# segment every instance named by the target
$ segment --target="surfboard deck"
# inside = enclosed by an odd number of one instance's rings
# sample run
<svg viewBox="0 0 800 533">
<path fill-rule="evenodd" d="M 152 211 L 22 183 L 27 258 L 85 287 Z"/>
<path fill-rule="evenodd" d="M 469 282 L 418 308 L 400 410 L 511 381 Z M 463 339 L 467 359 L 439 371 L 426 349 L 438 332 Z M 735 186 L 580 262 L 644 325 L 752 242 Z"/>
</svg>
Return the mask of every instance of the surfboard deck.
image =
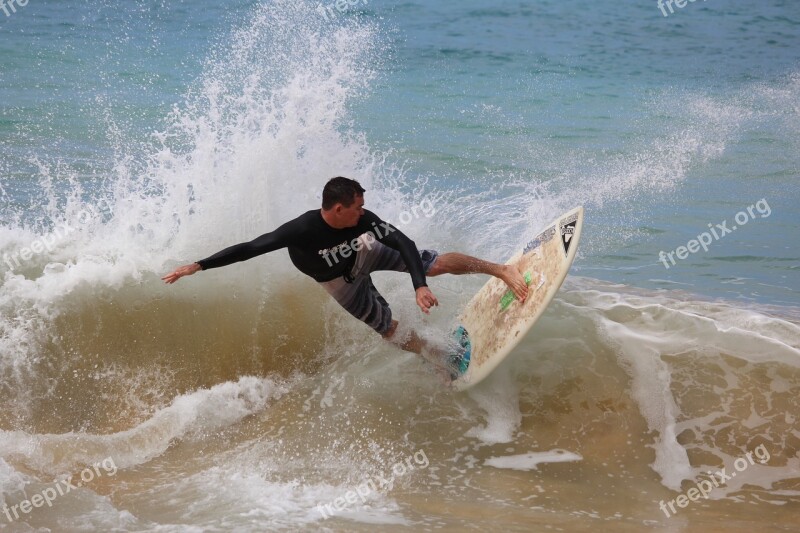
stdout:
<svg viewBox="0 0 800 533">
<path fill-rule="evenodd" d="M 524 248 L 512 256 L 506 263 L 516 265 L 524 275 L 529 287 L 528 295 L 524 303 L 519 302 L 500 279 L 494 278 L 488 281 L 470 301 L 459 317 L 459 326 L 453 333 L 455 343 L 459 347 L 451 357 L 451 363 L 456 373 L 451 386 L 457 390 L 465 390 L 481 382 L 511 353 L 537 321 L 562 285 L 576 254 L 583 223 L 583 207 L 579 206 L 560 216 L 530 240 Z"/>
</svg>

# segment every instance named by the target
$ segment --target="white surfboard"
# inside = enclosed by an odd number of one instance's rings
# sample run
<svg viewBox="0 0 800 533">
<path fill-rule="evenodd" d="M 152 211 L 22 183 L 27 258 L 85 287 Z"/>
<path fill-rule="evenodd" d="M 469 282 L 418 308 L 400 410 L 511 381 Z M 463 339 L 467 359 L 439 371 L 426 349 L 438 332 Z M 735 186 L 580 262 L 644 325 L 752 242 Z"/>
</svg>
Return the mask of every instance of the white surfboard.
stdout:
<svg viewBox="0 0 800 533">
<path fill-rule="evenodd" d="M 583 207 L 578 207 L 561 216 L 530 240 L 525 247 L 509 259 L 506 264 L 516 264 L 529 282 L 529 292 L 524 304 L 515 299 L 504 282 L 495 277 L 489 280 L 467 305 L 459 318 L 460 326 L 454 334 L 465 350 L 459 376 L 451 383 L 456 390 L 464 390 L 477 384 L 485 378 L 510 354 L 536 322 L 562 285 L 576 254 L 583 223 Z"/>
</svg>

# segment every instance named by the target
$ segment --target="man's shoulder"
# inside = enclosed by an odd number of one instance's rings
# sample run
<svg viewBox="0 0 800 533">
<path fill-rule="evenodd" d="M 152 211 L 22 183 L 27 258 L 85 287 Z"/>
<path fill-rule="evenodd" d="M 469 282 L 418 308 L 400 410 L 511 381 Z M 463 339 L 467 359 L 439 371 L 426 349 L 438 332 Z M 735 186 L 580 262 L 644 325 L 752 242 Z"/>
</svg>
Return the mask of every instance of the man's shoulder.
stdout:
<svg viewBox="0 0 800 533">
<path fill-rule="evenodd" d="M 310 210 L 284 223 L 274 231 L 275 235 L 287 246 L 292 245 L 305 238 L 318 232 L 320 228 L 319 222 L 321 219 L 318 210 Z"/>
<path fill-rule="evenodd" d="M 311 218 L 320 218 L 320 209 L 316 208 L 318 209 L 312 209 L 305 212 L 299 215 L 296 219 Z"/>
<path fill-rule="evenodd" d="M 320 214 L 318 209 L 313 209 L 301 214 L 285 223 L 287 225 L 308 226 L 318 222 L 321 218 Z"/>
<path fill-rule="evenodd" d="M 384 221 L 376 214 L 370 210 L 364 209 L 364 214 L 361 218 L 361 221 L 371 224 L 372 222 L 380 223 Z"/>
</svg>

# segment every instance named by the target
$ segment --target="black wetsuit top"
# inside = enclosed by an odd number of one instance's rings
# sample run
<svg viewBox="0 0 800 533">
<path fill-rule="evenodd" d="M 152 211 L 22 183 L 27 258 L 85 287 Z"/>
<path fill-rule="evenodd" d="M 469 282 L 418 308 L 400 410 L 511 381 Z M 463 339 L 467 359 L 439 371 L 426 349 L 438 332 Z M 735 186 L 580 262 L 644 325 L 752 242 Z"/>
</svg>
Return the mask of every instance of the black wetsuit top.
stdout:
<svg viewBox="0 0 800 533">
<path fill-rule="evenodd" d="M 364 233 L 371 233 L 376 240 L 398 251 L 406 264 L 415 289 L 427 285 L 423 265 L 415 243 L 399 230 L 367 209 L 355 227 L 336 229 L 327 224 L 323 218 L 320 209 L 312 210 L 249 242 L 235 245 L 197 262 L 203 270 L 221 267 L 286 247 L 293 263 L 299 270 L 319 282 L 325 282 L 350 273 L 359 247 L 355 239 Z"/>
</svg>

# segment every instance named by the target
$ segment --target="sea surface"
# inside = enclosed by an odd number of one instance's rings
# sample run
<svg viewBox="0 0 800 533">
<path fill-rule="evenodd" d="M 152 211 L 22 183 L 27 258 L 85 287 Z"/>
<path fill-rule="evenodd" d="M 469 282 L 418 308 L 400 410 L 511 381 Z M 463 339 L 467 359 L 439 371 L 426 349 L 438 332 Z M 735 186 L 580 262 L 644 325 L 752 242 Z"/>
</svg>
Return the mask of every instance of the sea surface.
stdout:
<svg viewBox="0 0 800 533">
<path fill-rule="evenodd" d="M 714 0 L 660 4 L 655 0 L 474 0 L 321 2 L 302 0 L 7 0 L 0 9 L 0 529 L 10 531 L 742 531 L 797 531 L 800 496 L 800 4 L 795 0 Z M 576 262 L 556 299 L 511 357 L 487 380 L 464 394 L 447 390 L 422 359 L 393 347 L 341 310 L 313 281 L 293 268 L 285 250 L 164 285 L 160 276 L 233 244 L 255 238 L 320 203 L 322 185 L 336 174 L 358 179 L 366 188 L 366 206 L 399 227 L 422 248 L 463 252 L 502 262 L 563 211 L 582 204 L 587 217 Z M 462 307 L 487 279 L 483 275 L 430 278 L 440 305 L 429 317 L 419 312 L 408 275 L 381 272 L 373 277 L 401 323 L 435 342 L 447 338 Z"/>
</svg>

